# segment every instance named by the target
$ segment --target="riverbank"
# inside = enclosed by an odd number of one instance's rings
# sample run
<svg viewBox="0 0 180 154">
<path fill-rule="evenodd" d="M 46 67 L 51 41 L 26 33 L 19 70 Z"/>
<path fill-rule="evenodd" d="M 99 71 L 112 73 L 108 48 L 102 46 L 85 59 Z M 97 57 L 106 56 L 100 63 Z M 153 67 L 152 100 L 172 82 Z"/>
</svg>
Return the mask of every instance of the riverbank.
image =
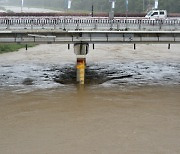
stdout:
<svg viewBox="0 0 180 154">
<path fill-rule="evenodd" d="M 11 52 L 18 51 L 19 49 L 26 48 L 26 45 L 24 44 L 0 44 L 0 54 Z M 36 45 L 34 44 L 29 44 L 28 43 L 27 48 L 33 47 Z"/>
</svg>

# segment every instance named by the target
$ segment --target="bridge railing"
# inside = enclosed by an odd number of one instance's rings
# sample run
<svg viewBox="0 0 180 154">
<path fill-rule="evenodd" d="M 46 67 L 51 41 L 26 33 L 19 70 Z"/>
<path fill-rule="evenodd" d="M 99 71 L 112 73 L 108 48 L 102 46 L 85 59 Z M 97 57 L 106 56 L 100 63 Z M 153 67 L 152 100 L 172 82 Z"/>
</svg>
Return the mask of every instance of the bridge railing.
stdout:
<svg viewBox="0 0 180 154">
<path fill-rule="evenodd" d="M 180 20 L 175 19 L 163 20 L 159 20 L 139 19 L 132 19 L 118 18 L 111 20 L 107 18 L 81 18 L 67 17 L 69 18 L 63 17 L 0 17 L 0 29 L 52 29 L 56 29 L 77 30 L 127 30 L 180 30 Z"/>
</svg>

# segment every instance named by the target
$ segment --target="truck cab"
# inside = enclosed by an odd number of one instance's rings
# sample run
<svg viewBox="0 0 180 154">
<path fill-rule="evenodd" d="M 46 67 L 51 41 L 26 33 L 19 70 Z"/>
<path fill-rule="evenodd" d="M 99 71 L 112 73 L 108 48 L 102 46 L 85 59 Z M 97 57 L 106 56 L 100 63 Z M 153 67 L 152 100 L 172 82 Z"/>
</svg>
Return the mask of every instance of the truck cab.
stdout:
<svg viewBox="0 0 180 154">
<path fill-rule="evenodd" d="M 150 10 L 152 11 L 148 12 L 146 16 L 145 17 L 145 18 L 154 19 L 166 19 L 167 17 L 167 11 L 165 10 Z"/>
</svg>

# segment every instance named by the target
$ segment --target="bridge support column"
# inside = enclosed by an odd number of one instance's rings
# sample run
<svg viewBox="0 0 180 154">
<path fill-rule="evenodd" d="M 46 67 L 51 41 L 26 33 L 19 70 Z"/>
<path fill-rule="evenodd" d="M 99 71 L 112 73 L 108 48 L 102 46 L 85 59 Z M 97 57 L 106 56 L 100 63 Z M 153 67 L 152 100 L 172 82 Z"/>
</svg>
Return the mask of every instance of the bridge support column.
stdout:
<svg viewBox="0 0 180 154">
<path fill-rule="evenodd" d="M 86 60 L 86 55 L 88 54 L 89 48 L 89 44 L 87 43 L 77 43 L 75 44 L 74 45 L 74 51 L 77 56 L 77 61 L 76 70 L 77 68 L 76 73 L 77 71 L 76 76 L 76 80 L 80 85 L 84 85 L 85 81 L 85 76 Z"/>
</svg>

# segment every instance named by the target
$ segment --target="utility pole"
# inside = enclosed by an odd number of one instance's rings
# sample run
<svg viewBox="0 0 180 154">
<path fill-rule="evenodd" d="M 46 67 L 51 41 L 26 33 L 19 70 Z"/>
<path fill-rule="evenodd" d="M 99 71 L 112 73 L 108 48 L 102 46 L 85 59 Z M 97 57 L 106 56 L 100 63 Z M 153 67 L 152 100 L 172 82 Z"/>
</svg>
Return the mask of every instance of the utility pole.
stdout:
<svg viewBox="0 0 180 154">
<path fill-rule="evenodd" d="M 109 1 L 111 4 L 111 10 L 109 14 L 109 18 L 112 19 L 114 18 L 114 14 L 115 4 L 116 0 L 109 0 Z"/>
<path fill-rule="evenodd" d="M 24 0 L 21 0 L 21 14 L 23 12 Z"/>
<path fill-rule="evenodd" d="M 128 11 L 128 0 L 126 0 L 126 17 L 127 19 Z"/>
<path fill-rule="evenodd" d="M 113 30 L 113 24 L 114 14 L 115 4 L 116 0 L 109 0 L 109 1 L 111 4 L 111 10 L 109 14 L 110 26 L 110 30 Z"/>
<path fill-rule="evenodd" d="M 67 10 L 67 5 L 68 1 L 66 0 L 64 0 L 64 12 L 68 11 Z"/>
<path fill-rule="evenodd" d="M 159 1 L 157 0 L 155 0 L 154 9 L 158 9 L 158 7 Z"/>
<path fill-rule="evenodd" d="M 94 1 L 92 0 L 92 5 L 91 12 L 91 16 L 94 17 Z"/>
<path fill-rule="evenodd" d="M 70 0 L 68 0 L 68 9 L 72 8 L 71 7 L 72 1 Z"/>
<path fill-rule="evenodd" d="M 126 0 L 126 31 L 128 27 L 127 21 L 128 13 L 128 0 Z"/>
<path fill-rule="evenodd" d="M 143 0 L 143 13 L 145 10 L 145 0 Z"/>
</svg>

